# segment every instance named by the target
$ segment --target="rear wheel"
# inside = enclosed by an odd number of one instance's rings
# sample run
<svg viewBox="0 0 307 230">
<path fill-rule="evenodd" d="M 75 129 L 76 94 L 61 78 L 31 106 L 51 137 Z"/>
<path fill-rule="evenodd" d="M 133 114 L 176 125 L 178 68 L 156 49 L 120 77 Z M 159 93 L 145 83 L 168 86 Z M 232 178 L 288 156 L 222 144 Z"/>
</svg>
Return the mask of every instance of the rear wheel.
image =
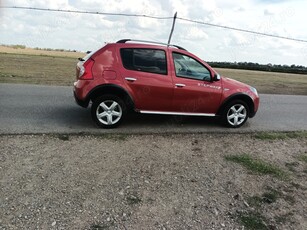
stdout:
<svg viewBox="0 0 307 230">
<path fill-rule="evenodd" d="M 223 122 L 226 126 L 233 128 L 238 128 L 240 127 L 247 121 L 248 117 L 248 113 L 249 113 L 247 104 L 243 101 L 239 100 L 236 100 L 231 102 L 226 106 L 222 116 Z"/>
<path fill-rule="evenodd" d="M 112 95 L 105 95 L 96 99 L 93 103 L 91 109 L 92 118 L 99 127 L 106 128 L 114 128 L 118 126 L 122 121 L 124 118 L 126 114 L 126 107 L 123 101 L 119 97 Z"/>
</svg>

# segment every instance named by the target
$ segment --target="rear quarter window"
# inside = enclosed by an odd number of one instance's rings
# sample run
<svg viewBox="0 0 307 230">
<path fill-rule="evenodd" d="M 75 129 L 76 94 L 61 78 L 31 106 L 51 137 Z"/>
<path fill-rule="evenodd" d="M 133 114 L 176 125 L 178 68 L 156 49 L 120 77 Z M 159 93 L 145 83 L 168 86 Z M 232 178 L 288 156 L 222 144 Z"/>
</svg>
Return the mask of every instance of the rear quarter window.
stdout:
<svg viewBox="0 0 307 230">
<path fill-rule="evenodd" d="M 167 73 L 167 69 L 166 56 L 165 51 L 161 50 L 153 49 L 131 48 L 124 48 L 120 50 L 122 62 L 124 67 L 129 70 L 133 70 L 137 71 L 148 72 L 158 74 L 162 74 L 166 75 Z"/>
</svg>

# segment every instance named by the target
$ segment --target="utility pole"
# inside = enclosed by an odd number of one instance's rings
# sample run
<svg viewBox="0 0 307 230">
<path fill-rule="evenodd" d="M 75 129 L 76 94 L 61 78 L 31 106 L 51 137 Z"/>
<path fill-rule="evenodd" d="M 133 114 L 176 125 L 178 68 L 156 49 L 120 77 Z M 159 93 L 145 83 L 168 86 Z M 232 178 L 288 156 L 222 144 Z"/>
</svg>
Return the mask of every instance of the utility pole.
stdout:
<svg viewBox="0 0 307 230">
<path fill-rule="evenodd" d="M 174 29 L 177 16 L 177 11 L 174 15 L 173 22 L 171 30 L 168 41 L 168 47 L 170 44 L 171 40 Z"/>
</svg>

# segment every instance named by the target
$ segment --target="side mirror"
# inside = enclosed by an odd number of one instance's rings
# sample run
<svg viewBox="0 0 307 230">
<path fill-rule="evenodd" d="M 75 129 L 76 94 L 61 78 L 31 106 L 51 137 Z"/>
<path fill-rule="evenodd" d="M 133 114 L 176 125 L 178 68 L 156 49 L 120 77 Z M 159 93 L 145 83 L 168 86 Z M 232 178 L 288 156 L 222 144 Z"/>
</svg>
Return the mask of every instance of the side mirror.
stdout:
<svg viewBox="0 0 307 230">
<path fill-rule="evenodd" d="M 219 81 L 221 78 L 219 74 L 215 73 L 213 77 L 213 81 Z"/>
</svg>

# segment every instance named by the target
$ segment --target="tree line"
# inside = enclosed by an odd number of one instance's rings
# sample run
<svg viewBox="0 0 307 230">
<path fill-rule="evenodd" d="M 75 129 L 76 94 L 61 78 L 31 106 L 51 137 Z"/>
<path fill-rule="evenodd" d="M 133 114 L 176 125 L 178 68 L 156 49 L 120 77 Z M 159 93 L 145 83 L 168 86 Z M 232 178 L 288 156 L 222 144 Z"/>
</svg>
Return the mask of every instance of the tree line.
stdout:
<svg viewBox="0 0 307 230">
<path fill-rule="evenodd" d="M 266 64 L 261 64 L 249 62 L 208 62 L 208 64 L 215 68 L 221 68 L 238 69 L 253 70 L 260 71 L 277 72 L 286 73 L 303 74 L 307 74 L 307 67 L 300 65 L 294 65 L 296 64 L 290 65 L 286 65 Z"/>
</svg>

